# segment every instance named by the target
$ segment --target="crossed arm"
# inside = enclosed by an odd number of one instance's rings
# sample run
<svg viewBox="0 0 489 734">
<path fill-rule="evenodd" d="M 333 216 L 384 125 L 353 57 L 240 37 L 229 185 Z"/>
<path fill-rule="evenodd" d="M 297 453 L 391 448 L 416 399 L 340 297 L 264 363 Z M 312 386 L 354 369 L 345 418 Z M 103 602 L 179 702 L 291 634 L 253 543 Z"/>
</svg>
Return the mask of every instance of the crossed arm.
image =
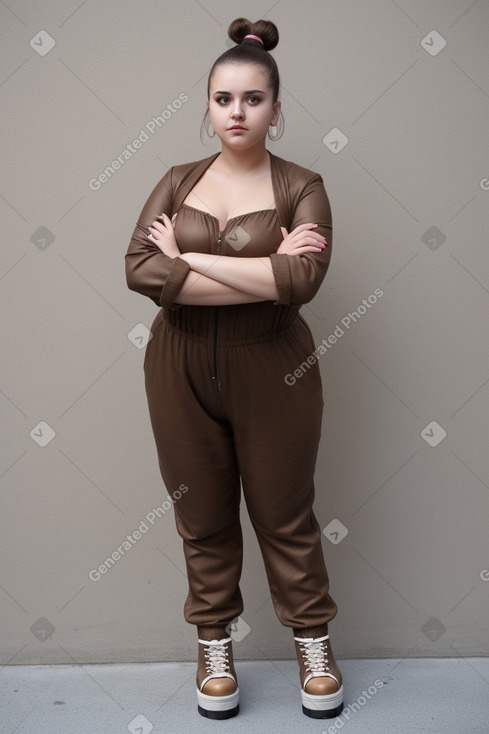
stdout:
<svg viewBox="0 0 489 734">
<path fill-rule="evenodd" d="M 178 295 L 177 302 L 189 304 L 188 298 L 196 298 L 198 302 L 202 303 L 202 296 L 211 297 L 225 297 L 227 303 L 243 303 L 278 299 L 278 294 L 269 258 L 235 258 L 193 252 L 180 255 L 190 266 L 191 270 L 187 276 Z"/>
<path fill-rule="evenodd" d="M 174 227 L 175 219 L 171 220 L 164 214 L 159 217 L 162 221 L 155 220 L 150 228 L 149 240 L 157 244 L 163 253 L 171 257 L 178 257 L 187 262 L 191 269 L 187 275 L 179 291 L 176 303 L 187 305 L 227 305 L 279 299 L 270 257 L 248 258 L 237 258 L 193 252 L 181 254 L 174 235 Z M 277 251 L 281 254 L 298 255 L 307 252 L 320 252 L 324 249 L 326 241 L 323 237 L 313 230 L 317 225 L 313 223 L 306 223 L 298 226 L 289 234 L 285 228 L 281 228 L 284 239 Z"/>
</svg>

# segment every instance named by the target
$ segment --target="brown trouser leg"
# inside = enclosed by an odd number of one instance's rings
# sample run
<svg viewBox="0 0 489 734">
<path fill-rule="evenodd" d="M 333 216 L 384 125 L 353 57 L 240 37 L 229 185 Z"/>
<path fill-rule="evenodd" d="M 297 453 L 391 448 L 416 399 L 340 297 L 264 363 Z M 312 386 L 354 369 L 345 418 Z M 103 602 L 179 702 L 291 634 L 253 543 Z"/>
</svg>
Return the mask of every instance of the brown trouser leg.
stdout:
<svg viewBox="0 0 489 734">
<path fill-rule="evenodd" d="M 244 610 L 239 583 L 242 567 L 242 535 L 239 517 L 240 495 L 240 481 L 231 428 L 212 409 L 213 385 L 207 385 L 210 381 L 206 345 L 174 331 L 163 322 L 157 329 L 146 350 L 144 367 L 147 399 L 161 474 L 167 490 L 170 495 L 182 485 L 188 488 L 174 504 L 176 527 L 182 539 L 189 586 L 188 596 L 184 606 L 184 616 L 188 623 L 216 627 L 226 625 Z"/>
<path fill-rule="evenodd" d="M 313 511 L 315 495 L 314 473 L 321 432 L 323 405 L 322 385 L 317 363 L 310 367 L 292 386 L 283 379 L 304 361 L 310 353 L 308 332 L 300 321 L 296 320 L 286 335 L 261 343 L 248 345 L 227 355 L 228 369 L 223 371 L 222 384 L 228 374 L 231 398 L 227 403 L 232 420 L 238 461 L 247 509 L 261 549 L 275 611 L 282 625 L 297 628 L 311 628 L 326 624 L 337 614 L 337 606 L 329 594 L 329 580 L 322 552 L 322 533 Z"/>
</svg>

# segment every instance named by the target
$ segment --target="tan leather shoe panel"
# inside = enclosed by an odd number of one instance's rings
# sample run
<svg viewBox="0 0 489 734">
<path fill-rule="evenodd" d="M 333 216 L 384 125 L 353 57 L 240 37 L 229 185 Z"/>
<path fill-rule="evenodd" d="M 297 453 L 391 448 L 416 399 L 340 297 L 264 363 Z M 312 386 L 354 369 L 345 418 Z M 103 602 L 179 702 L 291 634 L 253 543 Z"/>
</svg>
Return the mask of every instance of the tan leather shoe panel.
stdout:
<svg viewBox="0 0 489 734">
<path fill-rule="evenodd" d="M 202 692 L 208 695 L 223 696 L 232 694 L 236 691 L 237 687 L 234 681 L 230 678 L 213 678 L 204 685 Z"/>
<path fill-rule="evenodd" d="M 340 689 L 336 681 L 328 676 L 319 676 L 311 679 L 306 685 L 305 690 L 308 694 L 315 695 L 327 695 L 335 693 Z"/>
</svg>

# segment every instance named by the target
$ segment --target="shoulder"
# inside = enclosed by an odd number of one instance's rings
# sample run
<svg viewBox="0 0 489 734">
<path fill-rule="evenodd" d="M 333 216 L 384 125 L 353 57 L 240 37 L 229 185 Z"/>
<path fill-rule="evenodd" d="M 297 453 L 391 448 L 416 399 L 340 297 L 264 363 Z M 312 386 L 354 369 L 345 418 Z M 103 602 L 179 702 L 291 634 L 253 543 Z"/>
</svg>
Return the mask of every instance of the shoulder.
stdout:
<svg viewBox="0 0 489 734">
<path fill-rule="evenodd" d="M 319 173 L 293 162 L 271 154 L 272 156 L 272 162 L 276 175 L 280 182 L 280 188 L 283 198 L 287 205 L 289 212 L 294 212 L 300 204 L 302 202 L 313 199 L 319 207 L 329 207 L 329 200 L 325 188 L 322 176 Z"/>
<path fill-rule="evenodd" d="M 190 177 L 194 175 L 198 175 L 208 167 L 217 154 L 214 154 L 203 159 L 172 165 L 167 171 L 159 180 L 156 186 L 159 187 L 164 186 L 174 191 Z"/>
<path fill-rule="evenodd" d="M 205 158 L 184 163 L 174 165 L 169 169 L 174 183 L 178 183 L 184 180 L 191 175 L 207 168 L 218 154 L 219 153 L 215 153 Z"/>
<path fill-rule="evenodd" d="M 322 178 L 320 174 L 294 162 L 280 157 L 270 153 L 273 162 L 278 170 L 287 180 L 289 184 L 299 188 L 307 187 L 312 182 L 322 182 Z"/>
</svg>

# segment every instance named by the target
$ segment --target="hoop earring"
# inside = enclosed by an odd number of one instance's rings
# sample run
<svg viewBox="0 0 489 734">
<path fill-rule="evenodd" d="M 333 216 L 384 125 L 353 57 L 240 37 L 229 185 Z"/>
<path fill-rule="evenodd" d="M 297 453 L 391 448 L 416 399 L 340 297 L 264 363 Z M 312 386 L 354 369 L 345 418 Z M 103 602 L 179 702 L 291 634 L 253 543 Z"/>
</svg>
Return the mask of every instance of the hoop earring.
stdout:
<svg viewBox="0 0 489 734">
<path fill-rule="evenodd" d="M 206 130 L 207 135 L 211 138 L 213 138 L 216 134 L 214 129 L 213 129 L 211 121 L 209 112 L 207 110 Z M 212 126 L 212 135 L 209 131 L 209 128 L 211 128 Z"/>
<path fill-rule="evenodd" d="M 213 130 L 212 135 L 209 131 L 209 128 L 211 125 L 210 117 L 208 109 L 207 109 L 204 115 L 201 126 L 201 141 L 202 139 L 202 129 L 204 129 L 207 135 L 211 138 L 215 137 L 216 133 L 215 134 L 215 130 Z"/>
<path fill-rule="evenodd" d="M 278 120 L 278 125 L 270 125 L 267 134 L 270 140 L 275 141 L 279 139 L 282 136 L 285 126 L 281 110 L 280 112 Z M 280 126 L 280 131 L 279 129 Z"/>
<path fill-rule="evenodd" d="M 277 139 L 278 137 L 277 131 L 277 127 L 271 124 L 267 134 L 268 134 L 269 139 L 273 141 Z"/>
</svg>

